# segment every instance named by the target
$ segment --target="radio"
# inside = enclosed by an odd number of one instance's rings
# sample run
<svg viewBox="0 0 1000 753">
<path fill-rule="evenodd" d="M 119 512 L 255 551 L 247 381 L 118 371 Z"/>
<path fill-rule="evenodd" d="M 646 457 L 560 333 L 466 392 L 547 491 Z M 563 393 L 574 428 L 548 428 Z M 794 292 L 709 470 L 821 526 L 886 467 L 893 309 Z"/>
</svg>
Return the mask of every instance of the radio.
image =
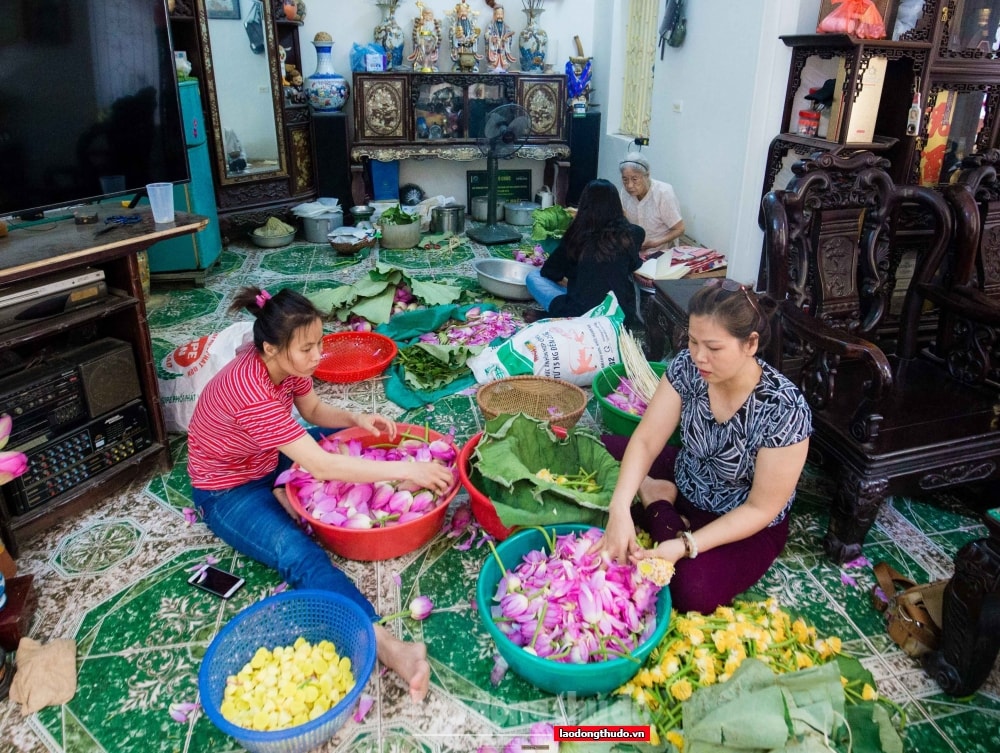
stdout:
<svg viewBox="0 0 1000 753">
<path fill-rule="evenodd" d="M 9 449 L 24 450 L 48 441 L 90 418 L 96 418 L 140 396 L 140 387 L 131 347 L 128 343 L 111 338 L 105 338 L 78 348 L 64 352 L 40 366 L 0 380 L 0 415 L 5 413 L 13 417 Z"/>
<path fill-rule="evenodd" d="M 49 439 L 67 427 L 79 423 L 87 418 L 79 376 L 76 367 L 62 364 L 56 368 L 34 369 L 0 381 L 0 414 L 9 414 L 12 419 L 12 427 L 9 443 L 12 449 L 16 449 L 39 437 Z"/>
<path fill-rule="evenodd" d="M 23 514 L 135 455 L 151 445 L 152 441 L 147 412 L 140 400 L 134 400 L 121 408 L 27 451 L 28 467 L 26 472 L 3 487 L 12 514 Z"/>
</svg>

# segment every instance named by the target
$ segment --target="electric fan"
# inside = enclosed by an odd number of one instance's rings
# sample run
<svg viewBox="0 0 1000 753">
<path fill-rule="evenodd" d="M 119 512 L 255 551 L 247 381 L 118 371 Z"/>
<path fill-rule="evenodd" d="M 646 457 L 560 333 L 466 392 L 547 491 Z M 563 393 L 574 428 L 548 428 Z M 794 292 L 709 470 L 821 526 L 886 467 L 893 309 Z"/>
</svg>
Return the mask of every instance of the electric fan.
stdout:
<svg viewBox="0 0 1000 753">
<path fill-rule="evenodd" d="M 472 240 L 487 245 L 518 242 L 522 237 L 520 231 L 508 226 L 501 226 L 496 219 L 497 183 L 497 161 L 501 158 L 510 158 L 523 146 L 530 133 L 531 123 L 529 113 L 522 107 L 515 104 L 504 104 L 490 111 L 483 128 L 483 134 L 478 140 L 478 146 L 487 160 L 487 179 L 488 187 L 487 210 L 487 220 L 485 225 L 468 229 L 467 234 Z"/>
</svg>

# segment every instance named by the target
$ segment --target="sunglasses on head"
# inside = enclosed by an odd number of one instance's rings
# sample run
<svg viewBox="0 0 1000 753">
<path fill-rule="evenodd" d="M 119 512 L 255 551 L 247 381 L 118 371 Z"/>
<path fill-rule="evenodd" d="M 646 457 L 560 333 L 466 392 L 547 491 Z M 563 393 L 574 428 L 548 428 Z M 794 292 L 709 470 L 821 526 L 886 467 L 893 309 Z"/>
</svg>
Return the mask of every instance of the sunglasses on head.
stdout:
<svg viewBox="0 0 1000 753">
<path fill-rule="evenodd" d="M 748 302 L 754 310 L 756 314 L 761 315 L 761 311 L 756 300 L 756 294 L 751 297 L 749 286 L 728 278 L 708 278 L 703 285 L 706 287 L 720 287 L 726 291 L 733 292 L 742 291 Z"/>
</svg>

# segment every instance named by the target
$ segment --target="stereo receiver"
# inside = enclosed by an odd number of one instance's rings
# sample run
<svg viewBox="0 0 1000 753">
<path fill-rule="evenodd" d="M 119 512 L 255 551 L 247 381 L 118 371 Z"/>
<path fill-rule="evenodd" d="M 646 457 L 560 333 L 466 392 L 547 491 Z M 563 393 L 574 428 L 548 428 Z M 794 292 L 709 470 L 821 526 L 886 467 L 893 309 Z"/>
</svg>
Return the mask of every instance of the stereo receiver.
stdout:
<svg viewBox="0 0 1000 753">
<path fill-rule="evenodd" d="M 52 440 L 27 451 L 28 467 L 26 472 L 3 487 L 11 514 L 23 514 L 68 491 L 79 484 L 124 461 L 151 446 L 152 440 L 147 412 L 141 401 L 135 400 L 120 409 L 95 419 Z"/>
<path fill-rule="evenodd" d="M 63 433 L 69 428 L 107 413 L 140 396 L 141 391 L 131 346 L 126 342 L 110 338 L 105 338 L 78 348 L 63 352 L 39 366 L 0 380 L 0 414 L 8 414 L 14 419 L 8 448 L 20 450 L 43 443 Z"/>
</svg>

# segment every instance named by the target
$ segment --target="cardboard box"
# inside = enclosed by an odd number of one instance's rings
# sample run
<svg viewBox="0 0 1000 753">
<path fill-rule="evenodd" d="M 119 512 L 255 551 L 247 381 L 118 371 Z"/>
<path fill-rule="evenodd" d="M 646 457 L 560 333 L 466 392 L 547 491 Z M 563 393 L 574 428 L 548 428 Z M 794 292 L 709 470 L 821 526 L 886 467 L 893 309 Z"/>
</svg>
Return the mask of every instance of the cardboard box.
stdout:
<svg viewBox="0 0 1000 753">
<path fill-rule="evenodd" d="M 872 143 L 875 138 L 875 128 L 887 67 L 887 57 L 873 56 L 861 79 L 861 90 L 852 106 L 850 100 L 852 92 L 844 92 L 845 82 L 850 83 L 845 61 L 841 58 L 835 85 L 830 124 L 826 140 L 835 142 L 852 143 Z M 842 128 L 844 118 L 849 108 L 850 112 L 849 120 L 846 130 Z"/>
</svg>

